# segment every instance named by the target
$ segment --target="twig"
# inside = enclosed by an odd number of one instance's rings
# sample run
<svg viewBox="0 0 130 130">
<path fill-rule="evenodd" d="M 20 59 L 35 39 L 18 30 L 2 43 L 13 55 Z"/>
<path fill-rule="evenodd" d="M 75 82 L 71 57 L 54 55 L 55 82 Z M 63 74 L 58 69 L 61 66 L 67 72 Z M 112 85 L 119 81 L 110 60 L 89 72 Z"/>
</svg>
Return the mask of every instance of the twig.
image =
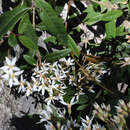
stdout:
<svg viewBox="0 0 130 130">
<path fill-rule="evenodd" d="M 69 0 L 68 5 L 67 13 L 67 17 L 68 19 L 68 15 L 71 7 L 71 2 L 72 4 L 73 0 Z M 66 18 L 65 27 L 67 30 L 67 24 L 68 26 L 67 20 Z"/>
<path fill-rule="evenodd" d="M 32 20 L 33 26 L 35 29 L 35 9 L 34 0 L 32 0 L 32 11 L 33 15 Z"/>
<path fill-rule="evenodd" d="M 21 5 L 21 7 L 24 3 L 24 0 L 22 0 Z"/>
<path fill-rule="evenodd" d="M 102 84 L 98 82 L 95 78 L 96 77 L 93 77 L 88 73 L 86 69 L 83 68 L 85 67 L 82 67 L 74 57 L 72 53 L 72 56 L 75 61 L 80 68 L 82 72 L 83 72 L 87 79 L 94 82 L 101 87 L 112 94 L 116 94 L 115 93 L 107 88 Z"/>
</svg>

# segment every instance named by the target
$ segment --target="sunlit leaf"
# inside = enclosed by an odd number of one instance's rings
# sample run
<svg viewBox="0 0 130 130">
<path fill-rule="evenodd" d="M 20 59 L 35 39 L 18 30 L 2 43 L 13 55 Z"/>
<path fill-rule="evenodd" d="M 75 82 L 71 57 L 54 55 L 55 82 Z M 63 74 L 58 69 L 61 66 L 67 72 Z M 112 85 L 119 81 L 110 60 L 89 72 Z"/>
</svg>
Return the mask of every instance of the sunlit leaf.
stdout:
<svg viewBox="0 0 130 130">
<path fill-rule="evenodd" d="M 107 39 L 111 38 L 115 38 L 116 36 L 116 21 L 114 20 L 111 21 L 105 24 L 105 28 L 107 37 Z"/>
</svg>

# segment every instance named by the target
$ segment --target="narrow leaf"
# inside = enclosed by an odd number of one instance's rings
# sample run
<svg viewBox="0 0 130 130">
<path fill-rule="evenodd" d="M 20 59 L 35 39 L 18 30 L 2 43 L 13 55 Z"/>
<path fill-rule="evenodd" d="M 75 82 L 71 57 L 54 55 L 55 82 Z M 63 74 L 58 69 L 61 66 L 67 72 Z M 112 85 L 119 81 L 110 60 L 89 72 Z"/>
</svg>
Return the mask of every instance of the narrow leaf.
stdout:
<svg viewBox="0 0 130 130">
<path fill-rule="evenodd" d="M 35 26 L 42 31 L 44 30 L 48 30 L 47 29 L 43 22 L 42 22 L 37 25 Z"/>
<path fill-rule="evenodd" d="M 68 46 L 77 57 L 79 56 L 80 52 L 79 48 L 78 47 L 75 42 L 69 34 L 68 37 Z"/>
<path fill-rule="evenodd" d="M 19 39 L 24 46 L 29 49 L 36 50 L 38 49 L 36 45 L 35 43 L 34 45 L 34 43 L 29 37 L 25 36 L 20 36 Z"/>
<path fill-rule="evenodd" d="M 111 10 L 109 11 L 103 15 L 102 20 L 105 21 L 110 21 L 116 19 L 122 15 L 123 14 L 121 10 Z"/>
<path fill-rule="evenodd" d="M 53 9 L 48 3 L 43 0 L 34 0 L 36 1 L 36 5 L 37 7 L 42 9 L 42 12 L 38 13 L 40 14 L 40 19 L 41 17 L 42 21 L 47 29 L 47 31 L 48 31 L 57 38 L 57 40 L 64 45 L 66 44 L 67 40 L 67 33 L 65 29 L 64 24 L 62 19 L 58 17 L 56 13 Z"/>
<path fill-rule="evenodd" d="M 31 22 L 30 22 L 28 14 L 26 14 L 22 19 L 20 22 L 18 29 L 18 32 L 23 34 L 23 36 L 19 36 L 19 39 L 23 45 L 29 49 L 38 50 L 37 42 L 38 40 L 36 33 L 33 27 L 32 26 Z"/>
<path fill-rule="evenodd" d="M 87 16 L 84 20 L 84 22 L 88 25 L 92 25 L 100 21 L 101 21 L 102 17 L 102 14 L 98 12 L 95 12 L 93 8 L 93 6 L 89 6 L 84 12 L 87 12 Z"/>
<path fill-rule="evenodd" d="M 80 106 L 76 109 L 79 111 L 83 110 L 89 105 L 85 104 Z"/>
<path fill-rule="evenodd" d="M 13 34 L 12 34 L 9 36 L 8 43 L 11 47 L 15 47 L 18 43 L 15 35 Z"/>
<path fill-rule="evenodd" d="M 37 62 L 36 61 L 34 58 L 28 55 L 24 55 L 24 58 L 26 61 L 27 62 L 31 65 L 36 65 Z"/>
<path fill-rule="evenodd" d="M 24 6 L 19 6 L 15 8 L 11 11 L 6 12 L 0 16 L 0 38 L 10 30 L 13 29 L 13 28 L 17 22 L 18 22 L 20 18 L 22 18 L 25 13 L 30 9 Z"/>
<path fill-rule="evenodd" d="M 124 31 L 124 26 L 119 26 L 116 30 L 116 36 L 123 36 L 127 34 L 128 33 Z"/>
<path fill-rule="evenodd" d="M 59 60 L 59 59 L 64 57 L 68 55 L 71 51 L 71 49 L 65 49 L 63 50 L 57 51 L 46 55 L 45 57 L 47 61 L 53 62 L 54 61 Z"/>
<path fill-rule="evenodd" d="M 115 20 L 113 20 L 105 24 L 105 28 L 107 36 L 107 39 L 111 38 L 115 38 L 116 36 L 116 24 Z"/>
<path fill-rule="evenodd" d="M 63 20 L 57 16 L 56 12 L 53 9 L 48 3 L 43 0 L 35 0 L 36 2 L 37 7 L 42 9 L 42 13 L 41 11 L 40 16 L 42 20 L 42 21 L 46 27 L 49 32 L 56 37 L 60 44 L 61 42 L 61 45 L 64 45 L 70 48 L 75 55 L 78 56 L 79 54 L 79 50 L 76 44 L 73 39 L 69 36 L 68 36 L 64 26 Z"/>
<path fill-rule="evenodd" d="M 56 45 L 57 43 L 56 38 L 53 36 L 51 36 L 47 38 L 43 41 L 46 43 L 50 42 Z"/>
</svg>

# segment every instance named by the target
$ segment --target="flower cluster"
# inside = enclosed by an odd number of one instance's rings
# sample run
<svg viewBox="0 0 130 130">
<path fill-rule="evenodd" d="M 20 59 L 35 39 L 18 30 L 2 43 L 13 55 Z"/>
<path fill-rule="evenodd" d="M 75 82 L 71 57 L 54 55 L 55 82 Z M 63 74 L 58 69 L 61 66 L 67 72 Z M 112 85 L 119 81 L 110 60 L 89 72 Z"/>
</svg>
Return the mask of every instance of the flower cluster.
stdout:
<svg viewBox="0 0 130 130">
<path fill-rule="evenodd" d="M 117 114 L 116 115 L 112 115 L 110 111 L 110 105 L 106 106 L 103 102 L 103 104 L 101 104 L 101 108 L 96 102 L 94 105 L 95 110 L 93 111 L 96 116 L 103 121 L 112 126 L 111 127 L 111 128 L 118 129 L 120 130 L 125 129 L 127 130 L 128 128 L 126 122 L 126 118 L 130 116 L 130 102 L 129 102 L 126 104 L 123 100 L 119 100 L 119 105 L 117 106 L 115 106 Z"/>
<path fill-rule="evenodd" d="M 26 96 L 28 96 L 34 92 L 38 92 L 39 93 L 44 97 L 45 97 L 45 102 L 49 105 L 51 104 L 49 103 L 54 103 L 55 100 L 57 100 L 63 103 L 64 103 L 63 95 L 65 94 L 64 89 L 66 89 L 66 86 L 65 81 L 68 76 L 72 66 L 74 65 L 74 60 L 70 58 L 67 59 L 65 58 L 60 59 L 60 60 L 53 63 L 50 63 L 44 62 L 40 64 L 37 64 L 35 68 L 33 70 L 33 74 L 31 75 L 31 79 L 32 80 L 28 81 L 24 78 L 25 76 L 20 68 L 16 67 L 16 58 L 8 59 L 10 58 L 6 57 L 5 64 L 4 66 L 0 68 L 0 81 L 2 88 L 4 85 L 3 86 L 4 82 L 6 85 L 10 86 L 10 88 L 14 86 L 18 86 L 18 92 L 26 93 Z M 46 98 L 45 95 L 48 95 Z"/>
<path fill-rule="evenodd" d="M 102 126 L 96 122 L 95 117 L 97 117 L 101 120 L 106 124 L 110 124 L 112 129 L 127 129 L 126 118 L 130 116 L 130 102 L 126 104 L 123 100 L 119 100 L 119 104 L 120 105 L 116 106 L 117 114 L 113 116 L 111 113 L 111 110 L 110 105 L 101 104 L 101 106 L 96 103 L 94 105 L 95 111 L 94 109 L 93 114 L 91 118 L 89 118 L 86 114 L 86 119 L 82 118 L 81 116 L 80 121 L 81 122 L 78 122 L 71 117 L 72 111 L 72 106 L 76 104 L 77 103 L 80 96 L 85 94 L 83 90 L 85 85 L 87 84 L 89 80 L 87 81 L 85 76 L 84 76 L 79 69 L 77 73 L 76 70 L 74 60 L 69 57 L 68 59 L 64 58 L 60 59 L 60 60 L 53 63 L 42 62 L 41 64 L 37 64 L 35 68 L 33 70 L 30 80 L 25 79 L 26 75 L 23 70 L 20 70 L 20 68 L 16 66 L 16 58 L 10 58 L 10 59 L 6 57 L 5 61 L 4 66 L 0 67 L 0 84 L 3 89 L 5 84 L 11 88 L 14 86 L 14 87 L 18 88 L 18 92 L 21 93 L 19 92 L 25 93 L 27 97 L 28 96 L 34 93 L 34 92 L 40 94 L 43 98 L 46 103 L 45 108 L 39 115 L 41 119 L 42 120 L 38 123 L 45 123 L 45 127 L 47 130 L 56 129 L 62 129 L 60 130 L 68 129 L 91 130 L 106 130 L 106 128 L 105 127 L 110 127 L 108 126 Z M 97 77 L 96 81 L 97 80 L 98 80 L 101 75 L 105 73 L 105 71 L 101 69 L 98 65 L 92 64 L 88 64 L 86 67 L 86 71 L 90 72 L 94 69 L 94 72 L 90 73 L 90 77 Z M 66 80 L 70 86 L 73 86 L 78 90 L 72 97 L 69 101 L 65 101 L 64 96 L 66 93 L 65 89 L 67 88 L 66 84 Z M 62 104 L 62 108 L 60 108 L 56 107 L 55 101 L 58 101 L 58 103 Z M 94 93 L 94 92 L 91 85 L 88 90 Z M 66 121 L 66 118 L 66 114 L 68 114 L 68 117 Z"/>
</svg>

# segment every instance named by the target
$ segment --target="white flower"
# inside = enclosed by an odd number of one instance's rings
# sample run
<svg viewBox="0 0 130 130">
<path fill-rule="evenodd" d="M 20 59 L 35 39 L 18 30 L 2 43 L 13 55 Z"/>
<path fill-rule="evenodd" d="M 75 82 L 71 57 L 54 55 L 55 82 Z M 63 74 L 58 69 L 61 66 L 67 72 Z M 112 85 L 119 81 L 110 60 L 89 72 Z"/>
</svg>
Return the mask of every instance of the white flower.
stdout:
<svg viewBox="0 0 130 130">
<path fill-rule="evenodd" d="M 49 97 L 45 99 L 45 101 L 47 104 L 48 107 L 51 103 L 52 101 L 54 104 L 54 100 L 57 100 L 57 97 L 55 95 L 54 97 L 52 93 L 50 93 Z"/>
<path fill-rule="evenodd" d="M 64 58 L 60 59 L 60 61 L 65 62 L 66 66 L 73 66 L 75 64 L 73 58 L 72 60 L 70 56 L 68 59 Z"/>
<path fill-rule="evenodd" d="M 56 88 L 56 91 L 58 86 L 60 85 L 56 84 L 54 80 L 52 80 L 48 85 L 47 90 L 49 93 L 53 94 L 53 90 L 55 90 Z"/>
<path fill-rule="evenodd" d="M 84 128 L 91 128 L 92 122 L 94 118 L 94 114 L 93 117 L 90 119 L 86 114 L 86 119 L 84 119 L 81 117 L 82 124 Z"/>
<path fill-rule="evenodd" d="M 32 87 L 33 85 L 33 91 L 35 91 L 33 92 L 38 91 L 39 83 L 38 79 L 37 81 L 33 76 L 31 77 L 33 82 Z"/>
<path fill-rule="evenodd" d="M 5 81 L 8 81 L 8 85 L 11 87 L 14 85 L 18 85 L 19 84 L 18 77 L 19 75 L 23 73 L 23 71 L 14 72 L 8 71 L 7 73 L 1 76 Z"/>
<path fill-rule="evenodd" d="M 27 83 L 26 81 L 27 86 L 26 90 L 27 88 L 26 92 L 26 96 L 30 96 L 28 95 L 32 94 L 33 90 L 32 89 L 32 84 L 27 81 Z"/>
<path fill-rule="evenodd" d="M 55 69 L 54 76 L 51 76 L 52 81 L 53 80 L 57 80 L 56 81 L 60 82 L 66 78 L 66 75 L 62 74 L 60 70 L 57 69 L 56 71 Z"/>
<path fill-rule="evenodd" d="M 105 126 L 101 126 L 101 125 L 97 123 L 92 126 L 93 127 L 92 130 L 105 130 L 107 129 L 103 127 Z"/>
<path fill-rule="evenodd" d="M 76 97 L 74 96 L 70 101 L 70 103 L 67 102 L 67 104 L 65 101 L 61 100 L 60 103 L 62 103 L 62 104 L 67 106 L 68 108 L 68 112 L 70 116 L 71 112 L 71 108 L 73 105 L 77 103 L 77 101 L 78 101 Z"/>
<path fill-rule="evenodd" d="M 43 96 L 45 94 L 45 90 L 47 90 L 47 87 L 44 81 L 41 81 L 43 82 L 39 85 L 38 90 L 39 93 L 41 90 Z"/>
<path fill-rule="evenodd" d="M 20 78 L 19 84 L 19 88 L 18 92 L 23 91 L 21 92 L 25 92 L 26 88 L 25 89 L 26 79 L 23 79 L 23 75 L 21 75 Z"/>
<path fill-rule="evenodd" d="M 45 62 L 41 64 L 41 69 L 43 72 L 47 72 L 48 73 L 47 71 L 49 70 L 50 63 L 45 63 Z"/>
<path fill-rule="evenodd" d="M 20 71 L 20 69 L 19 68 L 15 66 L 16 61 L 16 57 L 11 60 L 7 57 L 6 58 L 5 65 L 2 67 L 0 68 L 5 72 L 9 72 L 7 71 L 11 72 L 16 71 Z"/>
</svg>

